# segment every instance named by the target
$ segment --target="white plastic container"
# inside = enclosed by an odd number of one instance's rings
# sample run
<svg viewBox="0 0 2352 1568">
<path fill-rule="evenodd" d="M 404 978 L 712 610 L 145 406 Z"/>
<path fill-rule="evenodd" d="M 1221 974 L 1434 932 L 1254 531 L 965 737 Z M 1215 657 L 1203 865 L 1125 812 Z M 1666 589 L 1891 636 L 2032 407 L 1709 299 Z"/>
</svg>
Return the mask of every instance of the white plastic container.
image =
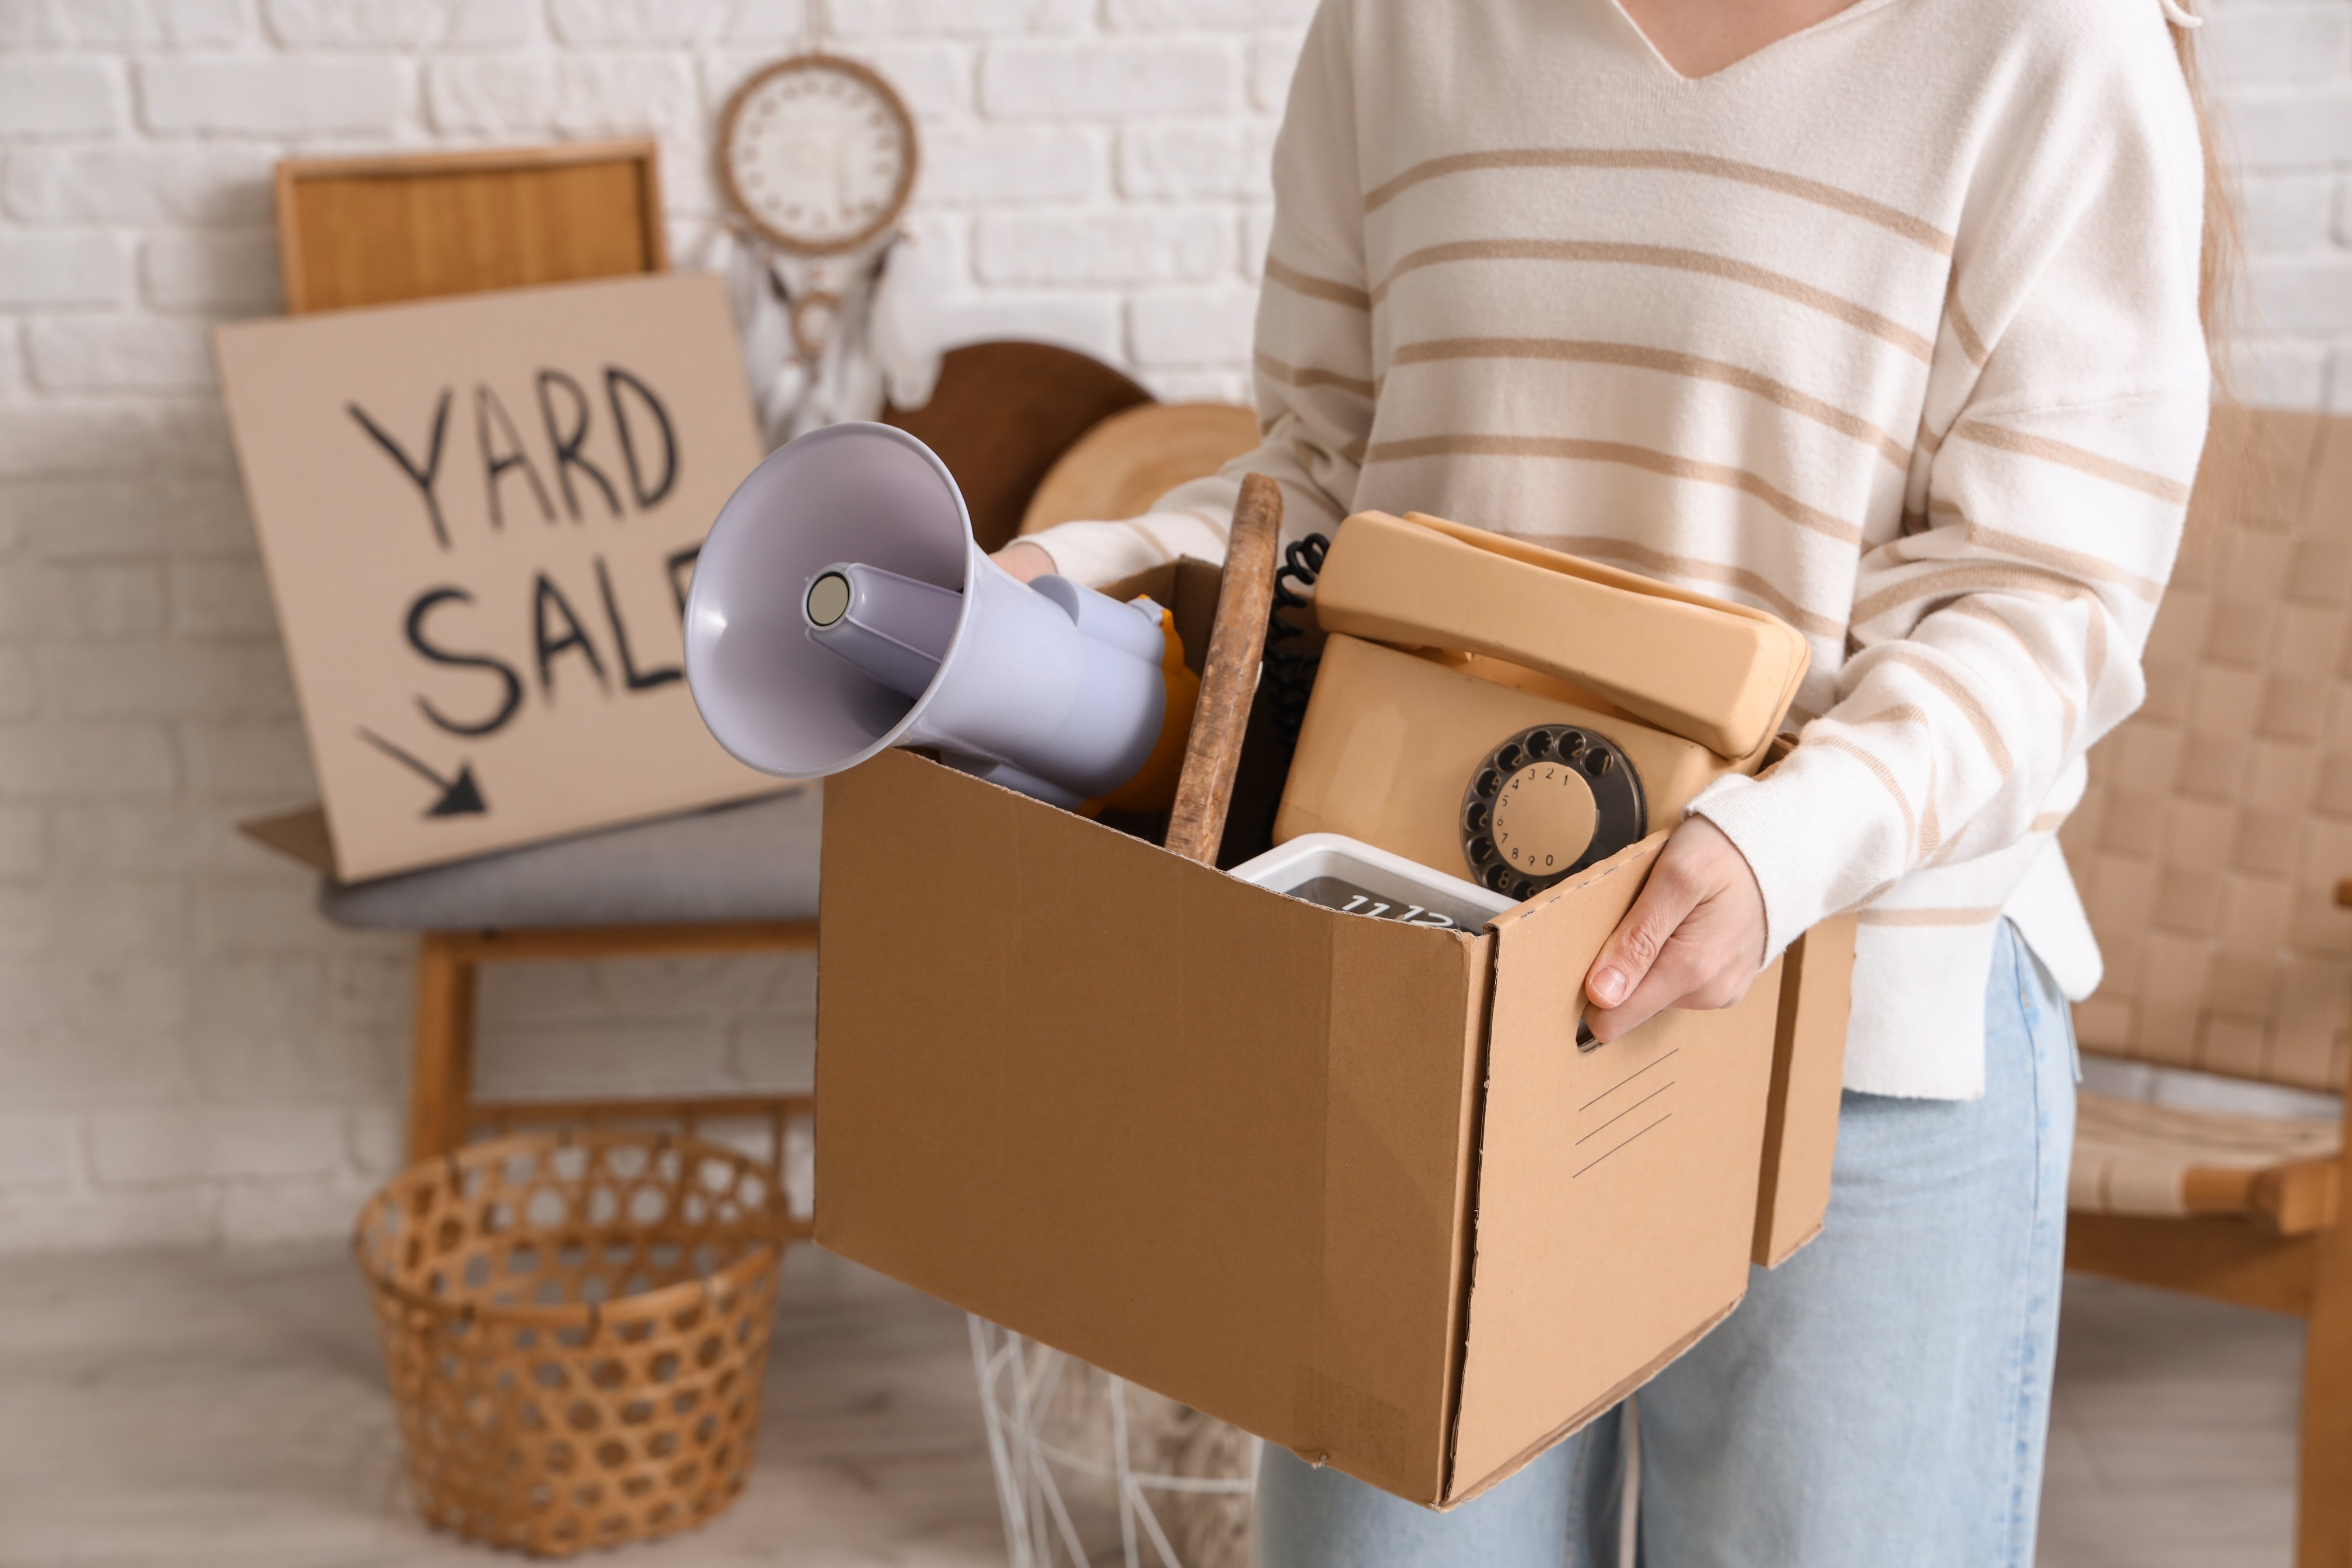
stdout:
<svg viewBox="0 0 2352 1568">
<path fill-rule="evenodd" d="M 1232 869 L 1231 875 L 1247 882 L 1340 911 L 1426 926 L 1478 931 L 1489 919 L 1515 906 L 1511 899 L 1351 837 L 1335 833 L 1305 834 Z"/>
</svg>

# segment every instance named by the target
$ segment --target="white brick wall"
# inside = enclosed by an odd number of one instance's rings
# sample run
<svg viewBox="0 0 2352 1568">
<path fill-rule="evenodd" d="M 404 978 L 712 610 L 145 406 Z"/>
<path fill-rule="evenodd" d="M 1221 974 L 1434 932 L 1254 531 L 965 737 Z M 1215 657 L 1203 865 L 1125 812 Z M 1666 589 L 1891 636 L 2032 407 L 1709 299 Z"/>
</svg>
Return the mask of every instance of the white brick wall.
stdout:
<svg viewBox="0 0 2352 1568">
<path fill-rule="evenodd" d="M 675 249 L 689 255 L 714 207 L 704 137 L 731 86 L 798 39 L 800 0 L 0 0 L 0 1248 L 182 1239 L 260 1240 L 339 1231 L 399 1152 L 411 977 L 406 941 L 337 931 L 313 912 L 311 879 L 233 834 L 234 820 L 310 797 L 310 768 L 215 398 L 205 331 L 212 321 L 279 307 L 268 181 L 273 160 L 293 153 L 650 132 L 662 136 Z M 1098 0 L 833 0 L 836 46 L 885 69 L 921 117 L 927 164 L 917 227 L 955 284 L 940 309 L 961 336 L 1047 335 L 1134 366 L 1170 395 L 1234 395 L 1247 338 L 1246 246 L 1264 243 L 1264 174 L 1276 86 L 1305 11 L 1298 4 L 1100 4 Z M 506 968 L 486 978 L 479 1083 L 493 1095 L 626 1093 L 804 1086 L 811 1073 L 814 966 L 804 958 Z"/>
<path fill-rule="evenodd" d="M 207 322 L 278 308 L 268 173 L 283 154 L 655 132 L 662 136 L 675 249 L 690 255 L 715 203 L 703 138 L 731 85 L 798 38 L 801 0 L 0 0 L 0 1248 L 177 1239 L 256 1240 L 337 1231 L 398 1153 L 410 977 L 405 941 L 336 931 L 312 912 L 310 879 L 235 836 L 234 819 L 308 798 L 310 774 L 204 348 Z M 888 72 L 921 117 L 927 162 L 916 226 L 954 283 L 940 308 L 961 336 L 1051 336 L 1129 365 L 1165 396 L 1236 396 L 1269 216 L 1263 171 L 1309 0 L 830 0 L 835 46 Z M 2254 353 L 2253 388 L 2271 402 L 2352 404 L 2352 5 L 2216 0 L 2213 22 L 2264 313 L 2277 336 Z M 495 970 L 485 985 L 481 1083 L 520 1096 L 804 1084 L 814 981 L 807 961 L 697 961 Z"/>
<path fill-rule="evenodd" d="M 2224 141 L 2239 165 L 2252 311 L 2248 341 L 2239 358 L 2242 393 L 2253 401 L 2352 412 L 2352 5 L 2225 0 L 2213 5 L 2204 33 Z"/>
</svg>

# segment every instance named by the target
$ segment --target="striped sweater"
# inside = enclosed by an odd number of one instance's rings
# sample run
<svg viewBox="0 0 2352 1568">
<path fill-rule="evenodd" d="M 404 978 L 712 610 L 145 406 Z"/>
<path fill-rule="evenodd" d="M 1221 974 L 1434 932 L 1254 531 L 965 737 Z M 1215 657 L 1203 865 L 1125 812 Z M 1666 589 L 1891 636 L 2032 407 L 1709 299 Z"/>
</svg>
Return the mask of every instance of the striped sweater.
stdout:
<svg viewBox="0 0 2352 1568">
<path fill-rule="evenodd" d="M 1997 920 L 2011 916 L 2072 997 L 2096 985 L 2099 958 L 2053 833 L 2084 791 L 2085 750 L 2143 699 L 2139 656 L 2174 556 L 2206 424 L 2210 378 L 2196 312 L 2202 175 L 2195 118 L 2157 0 L 1868 0 L 1702 79 L 1677 76 L 1612 0 L 1327 0 L 1311 27 L 1275 153 L 1276 207 L 1255 335 L 1262 446 L 1132 521 L 1070 523 L 1034 537 L 1066 574 L 1100 583 L 1178 553 L 1218 560 L 1239 474 L 1259 469 L 1282 481 L 1293 536 L 1368 508 L 1440 514 L 1774 611 L 1809 637 L 1814 660 L 1792 716 L 1801 744 L 1768 780 L 1724 780 L 1694 804 L 1743 850 L 1764 893 L 1770 954 L 1832 911 L 1862 910 L 1847 1086 L 1886 1094 L 1965 1100 L 1982 1092 L 1983 991 Z"/>
</svg>

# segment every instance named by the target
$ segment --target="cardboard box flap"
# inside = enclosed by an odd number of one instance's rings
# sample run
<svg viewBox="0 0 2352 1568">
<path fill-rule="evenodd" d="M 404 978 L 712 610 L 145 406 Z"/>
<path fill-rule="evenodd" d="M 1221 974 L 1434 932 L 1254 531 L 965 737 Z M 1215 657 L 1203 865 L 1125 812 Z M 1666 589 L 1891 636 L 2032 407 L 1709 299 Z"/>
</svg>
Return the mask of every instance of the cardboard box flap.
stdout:
<svg viewBox="0 0 2352 1568">
<path fill-rule="evenodd" d="M 1555 1440 L 1607 1408 L 1729 1310 L 1745 1290 L 1779 983 L 1778 965 L 1765 971 L 1738 1006 L 1713 1012 L 1670 1010 L 1616 1043 L 1578 1049 L 1580 978 L 1634 899 L 1666 836 L 1661 832 L 1499 918 L 1476 1190 L 1476 1236 L 1454 1445 L 1445 1501 L 1456 1502 L 1508 1475 Z"/>
<path fill-rule="evenodd" d="M 1822 921 L 1792 944 L 1783 956 L 1770 1092 L 1769 1096 L 1751 1261 L 1776 1268 L 1820 1233 L 1829 1199 L 1842 1100 L 1843 1063 L 1858 921 L 1849 912 Z"/>
<path fill-rule="evenodd" d="M 887 752 L 828 784 L 817 1076 L 818 1240 L 830 1248 L 1300 1452 L 1338 1454 L 1371 1483 L 1433 1500 L 1442 1483 L 1467 1195 L 1466 1141 L 1491 939 L 1358 919 L 1256 889 L 1139 841 L 902 752 Z"/>
<path fill-rule="evenodd" d="M 1376 1486 L 1433 1500 L 1442 1494 L 1472 1221 L 1470 1160 L 1493 941 L 1345 915 L 1334 915 L 1323 1136 L 1324 1203 L 1317 1321 L 1311 1357 L 1302 1359 L 1298 1427 L 1315 1436 L 1312 1458 L 1339 1457 L 1340 1467 Z M 1459 971 L 1438 963 L 1447 947 L 1459 955 Z"/>
</svg>

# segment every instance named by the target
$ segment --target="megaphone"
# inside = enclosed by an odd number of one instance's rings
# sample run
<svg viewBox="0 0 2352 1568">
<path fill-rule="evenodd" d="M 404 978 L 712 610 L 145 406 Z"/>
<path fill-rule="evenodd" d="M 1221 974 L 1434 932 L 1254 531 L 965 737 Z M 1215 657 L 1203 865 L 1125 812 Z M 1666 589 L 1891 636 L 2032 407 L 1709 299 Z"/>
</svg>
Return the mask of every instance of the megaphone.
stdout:
<svg viewBox="0 0 2352 1568">
<path fill-rule="evenodd" d="M 889 746 L 933 746 L 950 765 L 1068 809 L 1157 809 L 1171 799 L 1198 689 L 1168 616 L 1146 598 L 1125 604 L 1055 575 L 1025 584 L 993 563 L 974 541 L 964 500 L 945 465 L 916 437 L 877 423 L 841 423 L 807 433 L 770 456 L 736 489 L 700 549 L 685 611 L 685 666 L 693 698 L 710 732 L 738 759 L 766 773 L 806 779 L 847 770 Z"/>
</svg>

